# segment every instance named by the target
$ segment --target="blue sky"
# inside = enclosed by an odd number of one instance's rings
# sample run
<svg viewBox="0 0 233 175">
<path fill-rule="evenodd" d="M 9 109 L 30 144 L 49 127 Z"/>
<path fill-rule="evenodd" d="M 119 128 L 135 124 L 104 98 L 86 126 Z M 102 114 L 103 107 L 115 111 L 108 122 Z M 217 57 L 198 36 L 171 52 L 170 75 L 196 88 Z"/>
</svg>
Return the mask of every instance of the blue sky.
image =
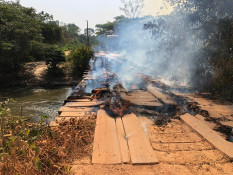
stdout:
<svg viewBox="0 0 233 175">
<path fill-rule="evenodd" d="M 66 23 L 74 23 L 78 26 L 83 30 L 86 26 L 86 21 L 88 18 L 90 27 L 94 28 L 96 24 L 104 23 L 108 21 L 112 21 L 115 16 L 123 15 L 119 8 L 121 5 L 121 0 L 20 0 L 20 2 L 23 6 L 36 8 L 37 12 L 44 11 L 54 16 L 54 19 Z M 163 0 L 145 0 L 144 14 L 156 15 L 160 9 Z M 166 11 L 161 14 L 167 13 Z"/>
</svg>

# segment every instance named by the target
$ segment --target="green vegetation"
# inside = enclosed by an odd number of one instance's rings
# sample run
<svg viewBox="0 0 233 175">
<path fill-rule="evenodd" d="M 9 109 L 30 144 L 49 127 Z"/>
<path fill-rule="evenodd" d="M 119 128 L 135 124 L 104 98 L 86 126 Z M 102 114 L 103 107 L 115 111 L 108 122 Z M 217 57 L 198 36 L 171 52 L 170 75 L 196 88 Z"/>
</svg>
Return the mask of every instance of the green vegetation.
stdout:
<svg viewBox="0 0 233 175">
<path fill-rule="evenodd" d="M 69 165 L 74 159 L 76 160 L 90 154 L 91 150 L 91 143 L 93 142 L 93 138 L 95 125 L 95 119 L 62 121 L 59 126 L 51 128 L 48 124 L 48 116 L 42 116 L 37 123 L 28 123 L 21 118 L 13 117 L 8 114 L 9 108 L 8 110 L 5 106 L 8 100 L 6 100 L 0 103 L 0 172 L 3 174 L 24 174 L 24 173 L 37 175 L 46 174 L 68 174 L 70 169 Z"/>
<path fill-rule="evenodd" d="M 108 50 L 106 51 L 113 50 L 117 51 L 117 48 L 113 48 L 112 45 L 115 41 L 115 40 L 117 37 L 117 33 L 119 28 L 119 24 L 126 23 L 127 23 L 128 20 L 133 20 L 128 18 L 127 18 L 122 15 L 121 16 L 117 16 L 115 17 L 113 22 L 109 22 L 109 21 L 103 24 L 97 24 L 96 27 L 96 35 L 98 39 L 98 44 L 97 46 L 99 50 Z"/>
<path fill-rule="evenodd" d="M 41 14 L 36 14 L 34 9 L 30 8 L 25 8 L 17 3 L 13 4 L 9 3 L 1 2 L 0 7 L 0 34 L 1 38 L 0 47 L 0 80 L 4 82 L 8 79 L 8 75 L 13 76 L 17 76 L 17 74 L 21 69 L 23 64 L 27 61 L 38 59 L 46 52 L 47 45 L 43 42 L 44 38 L 42 34 L 42 23 L 45 22 L 41 19 L 46 19 L 45 15 Z"/>
<path fill-rule="evenodd" d="M 68 58 L 68 60 L 70 63 L 71 73 L 73 77 L 77 77 L 83 74 L 84 71 L 88 69 L 90 57 L 91 59 L 93 56 L 93 52 L 90 47 L 82 46 L 78 48 L 74 50 L 73 50 Z"/>
<path fill-rule="evenodd" d="M 123 16 L 118 16 L 116 17 L 115 17 L 113 22 L 109 22 L 109 20 L 107 23 L 101 24 L 97 24 L 96 27 L 96 34 L 99 36 L 103 35 L 102 36 L 114 35 L 116 34 L 117 26 L 120 23 L 129 19 Z"/>
<path fill-rule="evenodd" d="M 162 41 L 159 41 L 159 48 L 165 48 L 166 53 L 169 53 L 167 57 L 165 55 L 164 58 L 168 64 L 176 59 L 183 59 L 181 58 L 176 58 L 190 52 L 187 59 L 191 69 L 186 73 L 191 73 L 191 76 L 189 84 L 197 90 L 203 92 L 211 92 L 216 97 L 226 100 L 233 101 L 233 34 L 233 1 L 225 0 L 220 1 L 216 0 L 189 0 L 185 1 L 181 0 L 165 0 L 173 6 L 174 10 L 170 15 L 163 16 L 152 21 L 144 25 L 145 30 L 150 30 L 155 40 L 161 36 L 165 35 L 170 36 Z M 158 45 L 155 49 L 158 54 Z M 191 42 L 187 42 L 189 39 Z"/>
<path fill-rule="evenodd" d="M 65 62 L 65 57 L 64 53 L 59 50 L 59 49 L 55 47 L 52 47 L 47 51 L 46 56 L 46 63 L 48 66 L 47 76 L 50 77 L 62 77 L 63 73 L 61 69 L 57 67 L 58 64 L 62 62 Z"/>
<path fill-rule="evenodd" d="M 187 1 L 177 0 L 166 0 L 172 4 L 176 4 L 174 13 L 181 13 L 185 15 L 188 22 L 190 23 L 187 25 L 193 26 L 190 30 L 196 31 L 197 35 L 197 39 L 201 38 L 203 41 L 203 46 L 202 53 L 197 56 L 198 57 L 196 73 L 193 75 L 193 79 L 198 79 L 194 84 L 197 89 L 200 87 L 214 94 L 218 97 L 227 100 L 233 101 L 233 12 L 233 1 L 227 0 L 191 0 Z"/>
<path fill-rule="evenodd" d="M 20 78 L 25 78 L 24 63 L 32 61 L 46 61 L 48 66 L 48 77 L 57 77 L 62 74 L 62 71 L 57 68 L 57 63 L 65 61 L 63 54 L 65 50 L 73 50 L 87 43 L 87 39 L 86 35 L 80 33 L 80 28 L 74 24 L 68 24 L 60 27 L 58 21 L 54 21 L 52 16 L 44 12 L 36 13 L 35 9 L 21 6 L 19 2 L 12 2 L 0 1 L 0 72 L 0 77 L 1 85 L 7 84 L 19 79 Z M 90 44 L 93 45 L 97 43 L 94 34 L 90 38 Z M 94 31 L 90 29 L 90 33 Z"/>
</svg>

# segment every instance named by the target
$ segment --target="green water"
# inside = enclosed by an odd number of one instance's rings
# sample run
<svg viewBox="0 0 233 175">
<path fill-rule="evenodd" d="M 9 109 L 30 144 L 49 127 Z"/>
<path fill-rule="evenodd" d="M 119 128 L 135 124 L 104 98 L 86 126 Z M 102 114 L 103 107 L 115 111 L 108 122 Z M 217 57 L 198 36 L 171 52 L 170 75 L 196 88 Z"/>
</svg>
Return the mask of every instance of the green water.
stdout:
<svg viewBox="0 0 233 175">
<path fill-rule="evenodd" d="M 11 110 L 11 115 L 16 116 L 20 116 L 21 114 L 21 106 L 22 108 L 22 115 L 28 117 L 30 117 L 32 121 L 37 121 L 39 117 L 39 116 L 44 115 L 51 116 L 50 120 L 52 120 L 57 114 L 58 110 L 63 104 L 65 99 L 69 96 L 72 91 L 72 87 L 66 87 L 46 88 L 39 87 L 37 88 L 12 88 L 0 89 L 0 97 L 6 97 L 14 99 L 8 105 L 8 106 Z"/>
</svg>

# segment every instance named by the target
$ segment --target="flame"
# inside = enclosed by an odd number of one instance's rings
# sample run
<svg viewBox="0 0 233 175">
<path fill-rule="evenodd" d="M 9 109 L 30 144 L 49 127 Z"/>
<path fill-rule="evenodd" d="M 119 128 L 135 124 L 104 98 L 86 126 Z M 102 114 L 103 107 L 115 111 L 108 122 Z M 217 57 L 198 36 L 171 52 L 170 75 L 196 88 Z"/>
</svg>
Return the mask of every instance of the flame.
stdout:
<svg viewBox="0 0 233 175">
<path fill-rule="evenodd" d="M 114 113 L 119 115 L 122 116 L 123 112 L 120 110 L 122 109 L 116 106 L 112 107 L 111 109 Z"/>
<path fill-rule="evenodd" d="M 102 91 L 100 90 L 99 89 L 91 99 L 94 100 L 100 98 L 101 94 Z"/>
<path fill-rule="evenodd" d="M 134 85 L 133 84 L 132 89 L 135 89 L 133 90 L 137 89 L 136 85 Z"/>
<path fill-rule="evenodd" d="M 122 117 L 124 114 L 128 109 L 130 105 L 130 102 L 127 100 L 125 100 L 123 105 L 124 106 L 120 107 L 116 105 L 112 106 L 111 109 L 115 114 L 117 114 Z"/>
</svg>

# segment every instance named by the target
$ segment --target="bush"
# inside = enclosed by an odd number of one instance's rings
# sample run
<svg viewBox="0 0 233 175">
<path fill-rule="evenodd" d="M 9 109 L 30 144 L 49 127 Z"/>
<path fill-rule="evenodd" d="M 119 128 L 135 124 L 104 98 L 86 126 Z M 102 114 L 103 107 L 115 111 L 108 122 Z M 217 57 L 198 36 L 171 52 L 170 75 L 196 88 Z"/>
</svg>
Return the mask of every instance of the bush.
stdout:
<svg viewBox="0 0 233 175">
<path fill-rule="evenodd" d="M 50 77 L 59 77 L 64 74 L 63 73 L 62 70 L 57 67 L 58 64 L 65 61 L 65 57 L 64 53 L 55 47 L 51 47 L 48 51 L 46 57 L 46 64 L 48 65 L 48 69 L 47 76 Z"/>
<path fill-rule="evenodd" d="M 63 52 L 71 50 L 74 50 L 82 45 L 78 40 L 74 40 L 74 41 L 66 43 L 62 48 L 61 48 Z"/>
<path fill-rule="evenodd" d="M 89 68 L 89 61 L 93 56 L 93 52 L 90 47 L 82 46 L 70 53 L 72 54 L 68 57 L 68 61 L 70 62 L 71 73 L 73 77 L 77 77 L 82 75 L 85 70 Z"/>
</svg>

